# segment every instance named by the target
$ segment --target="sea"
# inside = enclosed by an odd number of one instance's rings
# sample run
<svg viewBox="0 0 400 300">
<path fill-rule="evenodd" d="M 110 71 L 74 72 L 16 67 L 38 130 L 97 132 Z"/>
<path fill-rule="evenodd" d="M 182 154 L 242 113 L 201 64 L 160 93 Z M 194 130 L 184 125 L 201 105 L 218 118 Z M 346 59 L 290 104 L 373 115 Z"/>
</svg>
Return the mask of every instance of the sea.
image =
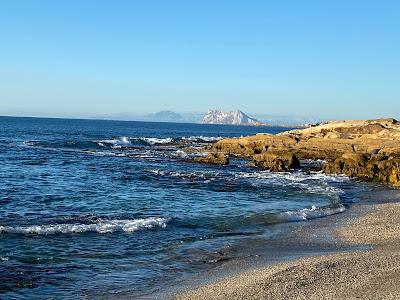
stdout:
<svg viewBox="0 0 400 300">
<path fill-rule="evenodd" d="M 0 299 L 76 299 L 109 298 L 125 295 L 140 297 L 167 287 L 183 278 L 206 271 L 227 260 L 239 258 L 252 239 L 261 237 L 265 240 L 285 232 L 279 229 L 285 224 L 298 224 L 346 211 L 368 187 L 342 176 L 327 176 L 318 171 L 275 173 L 249 167 L 247 160 L 232 158 L 229 166 L 209 165 L 192 162 L 194 157 L 207 155 L 203 147 L 225 137 L 236 137 L 265 133 L 275 134 L 292 128 L 94 120 L 0 117 Z M 301 161 L 304 165 L 322 162 Z M 189 147 L 197 151 L 183 151 Z"/>
</svg>

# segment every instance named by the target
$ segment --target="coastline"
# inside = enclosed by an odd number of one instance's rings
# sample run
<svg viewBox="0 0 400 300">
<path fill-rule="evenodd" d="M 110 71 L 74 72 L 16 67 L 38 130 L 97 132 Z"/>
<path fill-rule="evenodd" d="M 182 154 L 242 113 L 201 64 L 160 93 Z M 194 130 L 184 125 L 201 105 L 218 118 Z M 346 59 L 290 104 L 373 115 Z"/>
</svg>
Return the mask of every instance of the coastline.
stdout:
<svg viewBox="0 0 400 300">
<path fill-rule="evenodd" d="M 382 192 L 369 196 L 375 199 L 369 203 L 362 203 L 354 208 L 357 212 L 344 221 L 340 221 L 337 228 L 332 228 L 337 240 L 355 246 L 353 250 L 330 254 L 324 254 L 291 260 L 267 266 L 263 266 L 218 280 L 174 295 L 174 299 L 361 299 L 398 299 L 400 295 L 400 288 L 396 283 L 400 282 L 400 221 L 397 217 L 400 213 L 400 191 L 390 190 L 386 193 Z"/>
</svg>

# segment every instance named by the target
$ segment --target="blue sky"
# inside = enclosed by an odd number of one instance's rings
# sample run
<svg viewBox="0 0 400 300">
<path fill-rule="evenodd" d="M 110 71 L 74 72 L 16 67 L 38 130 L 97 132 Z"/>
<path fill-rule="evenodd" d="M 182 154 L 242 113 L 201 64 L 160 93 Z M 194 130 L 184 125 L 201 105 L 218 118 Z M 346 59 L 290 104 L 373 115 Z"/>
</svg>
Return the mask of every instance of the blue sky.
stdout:
<svg viewBox="0 0 400 300">
<path fill-rule="evenodd" d="M 150 0 L 136 1 L 76 1 L 14 0 L 0 2 L 0 115 L 73 116 L 96 116 L 118 114 L 140 114 L 166 109 L 181 112 L 196 112 L 216 108 L 228 110 L 240 109 L 250 113 L 311 116 L 327 118 L 370 118 L 382 116 L 400 117 L 400 1 L 284 1 L 205 0 L 199 1 Z"/>
</svg>

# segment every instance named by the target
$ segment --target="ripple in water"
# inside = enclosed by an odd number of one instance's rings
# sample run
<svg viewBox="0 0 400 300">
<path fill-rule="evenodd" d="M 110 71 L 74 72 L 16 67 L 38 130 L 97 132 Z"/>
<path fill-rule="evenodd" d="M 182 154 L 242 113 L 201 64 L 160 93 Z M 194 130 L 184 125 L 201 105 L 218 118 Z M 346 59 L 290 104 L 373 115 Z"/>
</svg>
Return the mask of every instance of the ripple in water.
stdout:
<svg viewBox="0 0 400 300">
<path fill-rule="evenodd" d="M 221 138 L 256 134 L 261 128 L 253 127 L 184 124 L 15 118 L 0 118 L 0 160 L 2 164 L 0 172 L 0 270 L 2 275 L 0 283 L 1 298 L 46 298 L 50 295 L 56 298 L 68 298 L 106 296 L 134 290 L 139 294 L 160 287 L 160 282 L 167 284 L 192 272 L 201 272 L 209 262 L 217 263 L 224 260 L 224 256 L 216 255 L 206 258 L 208 253 L 220 253 L 242 242 L 255 237 L 267 238 L 271 232 L 279 232 L 277 223 L 302 221 L 342 212 L 354 201 L 356 195 L 367 188 L 344 177 L 326 176 L 320 173 L 305 174 L 301 172 L 275 174 L 250 168 L 242 160 L 232 159 L 232 165 L 221 167 L 186 162 L 193 154 L 183 151 L 186 146 L 198 148 Z M 263 127 L 262 131 L 277 133 L 285 128 Z M 229 256 L 240 256 L 239 252 Z"/>
</svg>

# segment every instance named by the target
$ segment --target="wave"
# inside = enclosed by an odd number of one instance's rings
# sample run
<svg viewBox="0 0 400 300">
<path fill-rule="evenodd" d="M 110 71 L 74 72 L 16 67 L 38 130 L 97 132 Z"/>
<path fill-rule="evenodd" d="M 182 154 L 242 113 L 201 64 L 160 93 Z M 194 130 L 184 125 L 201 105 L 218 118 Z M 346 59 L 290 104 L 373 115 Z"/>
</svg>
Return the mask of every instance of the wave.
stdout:
<svg viewBox="0 0 400 300">
<path fill-rule="evenodd" d="M 30 147 L 37 147 L 50 150 L 62 150 L 75 151 L 79 151 L 87 149 L 95 149 L 93 150 L 101 149 L 100 144 L 96 142 L 88 141 L 80 140 L 82 141 L 70 140 L 50 140 L 52 141 L 44 140 L 29 140 L 23 142 L 23 145 Z"/>
<path fill-rule="evenodd" d="M 223 139 L 223 137 L 218 137 L 200 136 L 191 136 L 187 137 L 184 137 L 180 138 L 184 141 L 197 142 L 206 142 L 208 143 L 216 141 Z"/>
<path fill-rule="evenodd" d="M 146 171 L 154 175 L 161 176 L 171 177 L 174 178 L 178 178 L 186 180 L 194 181 L 194 180 L 203 182 L 208 183 L 215 180 L 219 177 L 220 173 L 218 172 L 195 171 L 190 172 L 180 171 L 158 170 L 160 169 L 151 169 Z"/>
<path fill-rule="evenodd" d="M 207 182 L 213 181 L 232 182 L 232 179 L 240 180 L 236 183 L 243 185 L 241 180 L 250 179 L 247 183 L 254 187 L 260 188 L 273 186 L 271 187 L 293 188 L 308 194 L 322 194 L 337 198 L 346 193 L 339 187 L 335 186 L 335 183 L 345 182 L 351 179 L 347 177 L 341 176 L 335 176 L 325 175 L 320 172 L 316 172 L 308 175 L 302 172 L 286 173 L 276 173 L 268 171 L 252 172 L 242 172 L 238 173 L 234 172 L 224 173 L 213 171 L 190 171 L 192 172 L 173 170 L 169 170 L 151 169 L 146 171 L 159 176 L 182 178 L 183 179 L 206 181 Z"/>
<path fill-rule="evenodd" d="M 143 219 L 134 219 L 122 220 L 118 219 L 110 220 L 100 220 L 94 223 L 86 224 L 79 223 L 69 224 L 56 224 L 42 225 L 20 226 L 0 226 L 0 233 L 23 234 L 30 234 L 45 235 L 60 234 L 83 233 L 91 232 L 95 233 L 106 234 L 104 233 L 121 232 L 130 233 L 141 230 L 159 228 L 166 228 L 168 222 L 168 218 L 154 217 L 151 217 Z"/>
<path fill-rule="evenodd" d="M 90 149 L 88 150 L 84 150 L 81 152 L 88 154 L 90 154 L 96 156 L 104 156 L 121 157 L 125 157 L 129 155 L 129 153 L 126 153 L 109 150 L 94 150 Z"/>
<path fill-rule="evenodd" d="M 164 144 L 169 144 L 173 142 L 174 140 L 171 138 L 162 138 L 148 137 L 144 137 L 142 138 L 138 138 L 147 142 L 151 145 Z"/>
<path fill-rule="evenodd" d="M 282 217 L 284 221 L 288 222 L 303 221 L 319 218 L 344 212 L 347 209 L 342 205 L 337 206 L 339 207 L 333 207 L 335 208 L 330 207 L 320 208 L 313 206 L 309 209 L 307 208 L 296 211 L 289 211 L 281 213 L 280 212 L 280 217 Z"/>
<path fill-rule="evenodd" d="M 195 136 L 176 138 L 168 137 L 164 138 L 156 137 L 131 137 L 121 136 L 123 137 L 104 140 L 96 141 L 100 146 L 128 147 L 135 145 L 146 145 L 150 146 L 159 145 L 171 144 L 183 142 L 190 142 L 207 143 L 217 141 L 222 139 L 222 137 Z"/>
<path fill-rule="evenodd" d="M 331 185 L 335 183 L 349 182 L 350 178 L 346 176 L 336 175 L 326 175 L 322 173 L 322 171 L 307 174 L 301 171 L 291 172 L 276 173 L 268 171 L 262 171 L 258 172 L 242 172 L 234 175 L 237 177 L 242 178 L 256 179 L 251 184 L 258 185 L 268 184 L 276 186 L 293 187 L 312 193 L 320 193 L 334 195 L 340 195 L 344 194 L 344 191 L 338 187 Z"/>
<path fill-rule="evenodd" d="M 130 146 L 132 145 L 130 141 L 129 141 L 127 137 L 123 136 L 123 137 L 115 139 L 102 140 L 97 142 L 99 145 L 105 147 L 103 146 L 109 145 L 119 147 L 125 146 Z"/>
<path fill-rule="evenodd" d="M 248 178 L 263 179 L 268 179 L 283 180 L 295 182 L 301 182 L 305 181 L 318 180 L 324 182 L 343 182 L 351 180 L 349 177 L 340 175 L 326 175 L 320 171 L 316 172 L 312 172 L 309 174 L 300 171 L 294 172 L 280 172 L 280 173 L 268 171 L 261 171 L 257 172 L 242 172 L 235 175 L 238 177 Z"/>
<path fill-rule="evenodd" d="M 39 147 L 54 150 L 58 149 L 63 150 L 71 150 L 75 151 L 88 150 L 98 150 L 106 148 L 113 150 L 125 150 L 126 148 L 141 147 L 152 146 L 185 144 L 189 142 L 194 143 L 206 143 L 216 141 L 223 138 L 221 137 L 193 136 L 177 138 L 169 137 L 162 138 L 160 137 L 134 137 L 123 136 L 119 137 L 115 137 L 110 139 L 95 140 L 93 141 L 77 140 L 36 140 L 30 140 L 22 142 L 24 145 L 30 147 Z"/>
<path fill-rule="evenodd" d="M 171 138 L 167 138 L 145 137 L 129 137 L 123 136 L 119 138 L 118 138 L 96 141 L 97 144 L 103 147 L 107 147 L 118 148 L 136 146 L 140 145 L 143 146 L 158 145 L 167 144 L 173 143 L 174 140 Z"/>
<path fill-rule="evenodd" d="M 189 154 L 181 150 L 176 150 L 176 151 L 171 153 L 171 156 L 174 157 L 185 158 L 185 159 L 190 157 Z"/>
</svg>

